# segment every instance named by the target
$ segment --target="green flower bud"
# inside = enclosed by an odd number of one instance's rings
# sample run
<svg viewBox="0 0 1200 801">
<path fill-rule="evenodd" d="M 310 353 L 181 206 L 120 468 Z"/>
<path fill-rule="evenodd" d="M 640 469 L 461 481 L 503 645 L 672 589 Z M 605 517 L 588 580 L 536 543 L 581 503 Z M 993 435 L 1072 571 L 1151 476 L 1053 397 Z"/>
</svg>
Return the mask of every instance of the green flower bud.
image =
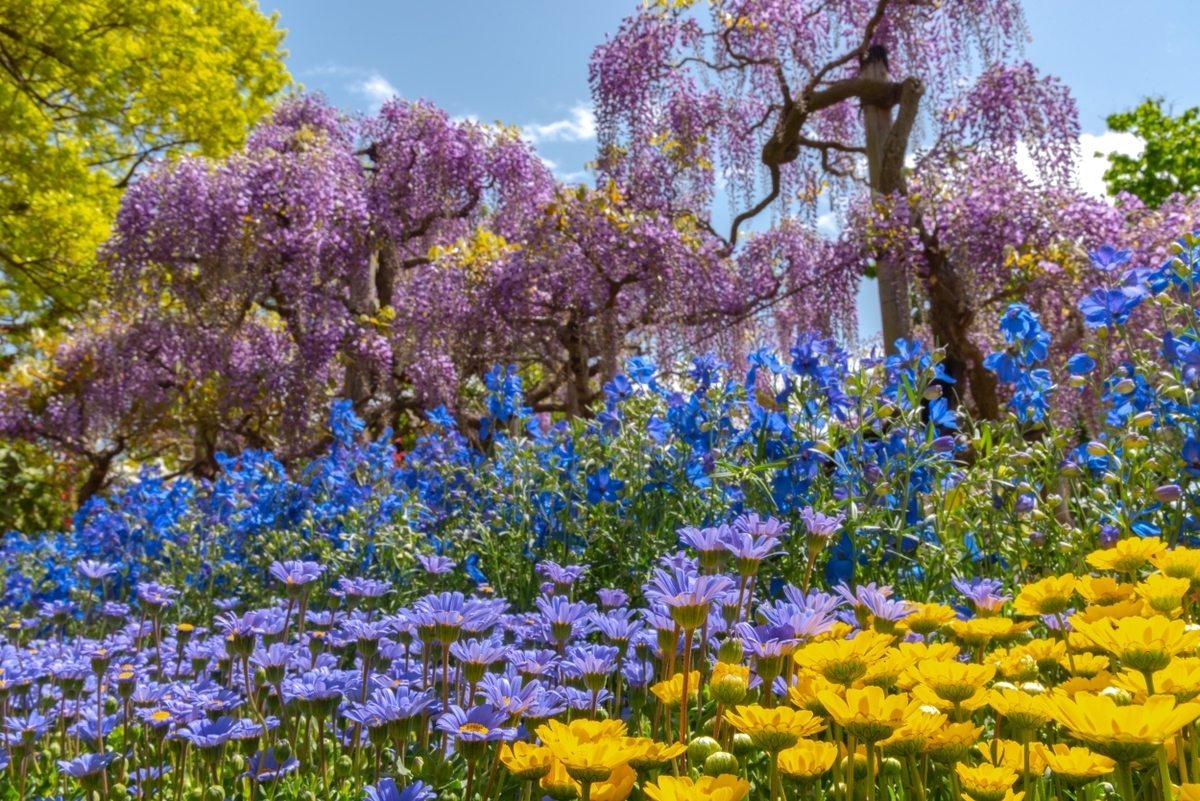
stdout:
<svg viewBox="0 0 1200 801">
<path fill-rule="evenodd" d="M 713 738 L 706 736 L 702 736 L 692 739 L 688 746 L 687 752 L 689 765 L 699 765 L 704 763 L 710 755 L 720 751 L 720 744 Z"/>
<path fill-rule="evenodd" d="M 730 664 L 739 664 L 742 660 L 744 653 L 744 649 L 741 640 L 735 637 L 731 637 L 722 642 L 718 651 L 718 660 Z"/>
<path fill-rule="evenodd" d="M 1117 706 L 1127 706 L 1131 704 L 1133 700 L 1131 694 L 1126 690 L 1115 687 L 1108 687 L 1100 692 L 1100 696 L 1106 696 L 1112 700 Z"/>
<path fill-rule="evenodd" d="M 203 797 L 203 801 L 225 801 L 225 792 L 223 788 L 219 786 L 210 786 L 205 791 Z"/>
<path fill-rule="evenodd" d="M 704 775 L 714 777 L 725 774 L 736 774 L 739 768 L 739 763 L 737 758 L 733 754 L 722 751 L 717 751 L 708 756 L 704 763 Z"/>
<path fill-rule="evenodd" d="M 353 763 L 348 755 L 343 755 L 336 760 L 334 767 L 335 775 L 341 778 L 346 778 L 350 776 L 353 771 Z"/>
<path fill-rule="evenodd" d="M 756 749 L 749 735 L 741 732 L 734 733 L 733 744 L 733 752 L 736 756 L 741 757 L 754 753 Z"/>
<path fill-rule="evenodd" d="M 278 762 L 282 763 L 287 761 L 292 756 L 292 750 L 289 741 L 285 739 L 278 742 L 274 747 L 274 754 Z"/>
</svg>

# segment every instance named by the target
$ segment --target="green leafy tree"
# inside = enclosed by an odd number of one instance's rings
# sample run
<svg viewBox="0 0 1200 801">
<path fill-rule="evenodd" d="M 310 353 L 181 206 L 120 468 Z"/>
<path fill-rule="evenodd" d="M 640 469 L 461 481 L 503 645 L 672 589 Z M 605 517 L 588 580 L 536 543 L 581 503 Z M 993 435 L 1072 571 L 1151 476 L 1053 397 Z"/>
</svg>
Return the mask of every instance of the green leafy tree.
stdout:
<svg viewBox="0 0 1200 801">
<path fill-rule="evenodd" d="M 1133 110 L 1108 116 L 1107 123 L 1111 131 L 1136 134 L 1144 143 L 1144 150 L 1136 157 L 1113 152 L 1107 155 L 1110 166 L 1103 176 L 1111 195 L 1126 191 L 1136 196 L 1149 206 L 1158 207 L 1175 193 L 1192 194 L 1200 187 L 1200 108 L 1191 108 L 1174 117 L 1163 111 L 1163 99 L 1147 99 Z"/>
<path fill-rule="evenodd" d="M 232 151 L 290 81 L 280 48 L 284 36 L 276 15 L 266 16 L 249 0 L 0 0 L 0 322 L 11 344 L 27 331 L 80 311 L 89 300 L 103 296 L 105 281 L 96 261 L 96 249 L 106 238 L 124 187 L 146 161 L 188 150 L 216 156 Z"/>
</svg>

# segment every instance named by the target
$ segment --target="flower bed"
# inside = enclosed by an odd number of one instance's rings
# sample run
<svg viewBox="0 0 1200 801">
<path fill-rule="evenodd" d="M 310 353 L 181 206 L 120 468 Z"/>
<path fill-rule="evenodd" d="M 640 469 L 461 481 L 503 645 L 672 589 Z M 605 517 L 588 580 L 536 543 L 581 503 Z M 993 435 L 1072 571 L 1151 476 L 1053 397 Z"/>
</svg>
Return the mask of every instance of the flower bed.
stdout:
<svg viewBox="0 0 1200 801">
<path fill-rule="evenodd" d="M 78 571 L 89 587 L 81 626 L 69 601 L 49 605 L 42 620 L 12 627 L 3 657 L 7 789 L 20 797 L 100 793 L 101 798 L 360 798 L 419 801 L 436 797 L 529 798 L 532 790 L 555 799 L 706 799 L 846 797 L 965 798 L 977 801 L 1095 795 L 1094 781 L 1107 778 L 1128 799 L 1182 782 L 1185 796 L 1196 791 L 1200 684 L 1200 630 L 1189 624 L 1200 579 L 1200 551 L 1168 547 L 1157 538 L 1130 538 L 1087 556 L 1093 573 L 1045 578 L 1010 597 L 991 579 L 960 584 L 959 608 L 897 599 L 889 587 L 841 585 L 832 594 L 785 584 L 779 599 L 769 599 L 758 576 L 789 535 L 778 520 L 745 516 L 730 526 L 682 532 L 690 552 L 664 556 L 635 603 L 621 590 L 601 590 L 593 600 L 578 592 L 587 567 L 539 563 L 546 587 L 531 609 L 517 610 L 489 593 L 432 592 L 398 609 L 388 581 L 330 576 L 316 562 L 273 563 L 272 599 L 265 607 L 242 611 L 235 600 L 220 602 L 214 617 L 181 615 L 173 587 L 144 582 L 136 587 L 137 612 L 121 602 L 100 602 L 111 567 L 84 561 Z M 423 563 L 433 583 L 454 567 L 436 556 Z M 47 638 L 27 637 L 44 622 L 52 628 Z"/>
<path fill-rule="evenodd" d="M 1013 801 L 1020 796 L 1092 801 L 1108 791 L 1166 801 L 1200 792 L 1200 703 L 1200 631 L 1193 626 L 1200 576 L 1194 479 L 1200 472 L 1196 381 L 1200 344 L 1192 304 L 1198 249 L 1185 237 L 1178 258 L 1159 269 L 1121 269 L 1125 256 L 1109 248 L 1093 258 L 1105 284 L 1079 305 L 1092 334 L 1055 378 L 1045 365 L 1047 337 L 1034 313 L 1015 303 L 1000 325 L 1010 348 L 987 359 L 1012 396 L 1007 420 L 974 422 L 950 407 L 937 355 L 907 342 L 888 360 L 852 360 L 826 340 L 803 338 L 786 358 L 758 350 L 737 380 L 711 355 L 672 375 L 637 357 L 606 387 L 607 403 L 594 419 L 554 424 L 523 409 L 521 380 L 510 370 L 491 373 L 478 427 L 436 410 L 429 431 L 402 454 L 386 435 L 367 442 L 347 405 L 334 406 L 329 453 L 292 472 L 261 452 L 229 458 L 214 482 L 166 481 L 149 471 L 81 511 L 71 532 L 5 540 L 6 601 L 13 614 L 0 660 L 5 794 L 16 797 L 361 799 L 498 798 L 682 799 L 799 798 Z"/>
</svg>

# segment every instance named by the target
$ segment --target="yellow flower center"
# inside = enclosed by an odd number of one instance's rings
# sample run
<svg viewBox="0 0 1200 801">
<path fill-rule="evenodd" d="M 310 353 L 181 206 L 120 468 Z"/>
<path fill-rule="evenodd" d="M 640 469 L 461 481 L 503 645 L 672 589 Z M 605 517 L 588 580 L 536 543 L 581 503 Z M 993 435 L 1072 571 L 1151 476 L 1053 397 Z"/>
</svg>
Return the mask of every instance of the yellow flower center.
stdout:
<svg viewBox="0 0 1200 801">
<path fill-rule="evenodd" d="M 465 733 L 470 733 L 482 735 L 488 735 L 489 729 L 481 724 L 473 722 L 468 722 L 459 727 L 459 731 Z"/>
</svg>

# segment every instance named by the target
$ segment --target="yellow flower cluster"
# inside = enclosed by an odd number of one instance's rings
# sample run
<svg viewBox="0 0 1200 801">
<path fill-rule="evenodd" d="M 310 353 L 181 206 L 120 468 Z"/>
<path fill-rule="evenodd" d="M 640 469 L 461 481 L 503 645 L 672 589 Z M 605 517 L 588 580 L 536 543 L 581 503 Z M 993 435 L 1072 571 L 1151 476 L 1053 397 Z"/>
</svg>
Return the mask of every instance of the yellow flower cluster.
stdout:
<svg viewBox="0 0 1200 801">
<path fill-rule="evenodd" d="M 733 756 L 751 747 L 767 754 L 771 771 L 766 796 L 780 798 L 786 781 L 809 785 L 829 775 L 848 799 L 858 792 L 872 801 L 885 774 L 902 781 L 919 800 L 932 776 L 967 801 L 1020 801 L 1047 774 L 1082 798 L 1084 785 L 1109 775 L 1123 797 L 1132 798 L 1135 774 L 1173 783 L 1167 801 L 1200 801 L 1196 754 L 1200 754 L 1200 627 L 1186 622 L 1200 583 L 1200 550 L 1170 549 L 1154 538 L 1133 538 L 1087 557 L 1097 574 L 1050 576 L 1024 586 L 1009 605 L 1001 599 L 980 615 L 963 621 L 948 606 L 915 603 L 900 620 L 877 626 L 866 607 L 856 610 L 861 631 L 841 625 L 796 647 L 780 669 L 778 660 L 768 670 L 776 685 L 769 692 L 748 665 L 717 662 L 711 671 L 690 674 L 688 703 L 701 713 L 691 745 L 628 737 L 622 722 L 550 722 L 537 730 L 541 746 L 518 744 L 502 749 L 502 763 L 520 780 L 537 782 L 553 798 L 586 797 L 600 801 L 622 801 L 638 781 L 641 795 L 654 801 L 742 801 L 752 786 L 735 773 L 750 764 Z M 649 688 L 668 730 L 683 711 L 683 677 L 678 674 Z M 773 704 L 781 685 L 787 690 L 785 705 Z"/>
</svg>

